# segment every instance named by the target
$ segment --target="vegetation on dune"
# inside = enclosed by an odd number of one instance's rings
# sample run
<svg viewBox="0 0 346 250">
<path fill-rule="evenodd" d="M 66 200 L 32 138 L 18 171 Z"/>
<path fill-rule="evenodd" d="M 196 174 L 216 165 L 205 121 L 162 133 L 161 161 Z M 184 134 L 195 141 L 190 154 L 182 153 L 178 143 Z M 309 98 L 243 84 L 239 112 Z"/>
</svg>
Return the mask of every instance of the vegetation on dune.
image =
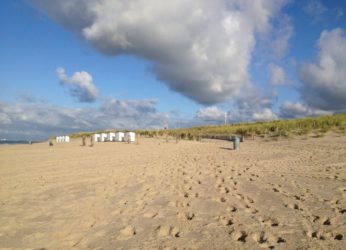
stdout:
<svg viewBox="0 0 346 250">
<path fill-rule="evenodd" d="M 311 136 L 320 137 L 329 131 L 332 131 L 336 133 L 346 134 L 346 114 L 338 114 L 336 115 L 285 120 L 278 120 L 266 122 L 243 123 L 226 125 L 212 126 L 204 126 L 188 128 L 161 130 L 139 130 L 135 131 L 142 136 L 152 137 L 163 136 L 170 136 L 178 139 L 195 140 L 199 140 L 202 138 L 225 139 L 229 139 L 230 136 L 237 135 L 252 138 L 256 136 L 263 137 L 268 137 L 276 139 L 282 137 L 289 138 L 295 136 Z M 71 138 L 79 138 L 84 136 L 89 137 L 95 133 L 101 133 L 116 132 L 113 130 L 104 130 L 100 131 L 75 133 L 70 135 Z"/>
<path fill-rule="evenodd" d="M 301 136 L 313 135 L 318 137 L 323 136 L 326 132 L 331 131 L 338 133 L 342 133 L 346 134 L 346 114 L 339 114 L 337 115 L 327 116 L 286 120 L 278 120 L 267 122 L 244 123 L 227 125 L 211 126 L 205 126 L 181 129 L 163 130 L 154 131 L 152 130 L 145 130 L 137 131 L 140 135 L 145 135 L 150 137 L 167 135 L 182 139 L 197 140 L 201 138 L 230 139 L 228 138 L 232 135 L 236 135 L 248 137 L 252 137 L 256 136 L 277 138 L 280 137 L 284 137 L 288 138 L 296 135 Z"/>
</svg>

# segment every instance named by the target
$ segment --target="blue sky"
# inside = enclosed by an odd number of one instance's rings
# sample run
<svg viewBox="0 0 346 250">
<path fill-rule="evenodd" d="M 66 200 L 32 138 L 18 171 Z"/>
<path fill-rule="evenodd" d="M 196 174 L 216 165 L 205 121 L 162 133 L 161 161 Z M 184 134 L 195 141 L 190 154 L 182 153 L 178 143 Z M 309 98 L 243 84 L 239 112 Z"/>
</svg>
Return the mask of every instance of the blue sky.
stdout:
<svg viewBox="0 0 346 250">
<path fill-rule="evenodd" d="M 291 118 L 345 112 L 346 108 L 346 34 L 345 1 L 304 0 L 300 1 L 281 0 L 275 2 L 263 0 L 252 1 L 218 0 L 212 3 L 205 0 L 186 2 L 178 0 L 166 4 L 156 0 L 134 0 L 132 7 L 122 0 L 116 1 L 105 0 L 96 2 L 80 0 L 70 1 L 21 0 L 0 2 L 0 19 L 2 34 L 0 49 L 0 137 L 14 139 L 43 139 L 50 135 L 98 129 L 125 129 L 175 127 L 222 123 L 226 111 L 229 122 L 252 121 Z M 63 68 L 61 75 L 56 71 Z"/>
</svg>

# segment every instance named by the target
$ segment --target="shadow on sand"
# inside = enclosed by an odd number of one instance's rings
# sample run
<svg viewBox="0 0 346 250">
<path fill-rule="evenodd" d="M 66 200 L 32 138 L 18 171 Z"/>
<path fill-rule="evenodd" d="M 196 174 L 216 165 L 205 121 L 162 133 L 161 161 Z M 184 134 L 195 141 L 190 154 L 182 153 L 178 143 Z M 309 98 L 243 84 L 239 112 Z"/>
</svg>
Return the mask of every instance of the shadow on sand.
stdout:
<svg viewBox="0 0 346 250">
<path fill-rule="evenodd" d="M 220 147 L 220 149 L 229 150 L 235 150 L 232 148 L 224 147 Z"/>
</svg>

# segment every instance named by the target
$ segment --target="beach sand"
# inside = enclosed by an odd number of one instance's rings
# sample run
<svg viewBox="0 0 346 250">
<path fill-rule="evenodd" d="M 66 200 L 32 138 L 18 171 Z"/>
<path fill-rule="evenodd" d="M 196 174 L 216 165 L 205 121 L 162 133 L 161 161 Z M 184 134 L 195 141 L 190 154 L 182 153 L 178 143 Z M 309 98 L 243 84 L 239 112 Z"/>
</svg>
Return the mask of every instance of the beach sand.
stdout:
<svg viewBox="0 0 346 250">
<path fill-rule="evenodd" d="M 55 249 L 249 249 L 346 249 L 346 137 L 329 135 L 322 138 L 296 139 L 272 141 L 262 139 L 246 140 L 238 151 L 232 150 L 231 141 L 181 141 L 177 143 L 172 140 L 167 143 L 164 139 L 141 139 L 139 145 L 122 143 L 95 143 L 94 147 L 80 147 L 81 139 L 66 143 L 55 144 L 50 148 L 47 143 L 28 145 L 0 146 L 0 248 Z"/>
</svg>

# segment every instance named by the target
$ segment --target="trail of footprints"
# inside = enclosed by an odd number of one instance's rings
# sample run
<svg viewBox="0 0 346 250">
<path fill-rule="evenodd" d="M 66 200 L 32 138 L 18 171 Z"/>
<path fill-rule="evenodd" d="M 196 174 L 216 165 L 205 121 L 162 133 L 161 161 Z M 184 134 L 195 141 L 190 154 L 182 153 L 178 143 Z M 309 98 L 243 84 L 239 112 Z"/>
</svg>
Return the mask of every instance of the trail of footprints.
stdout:
<svg viewBox="0 0 346 250">
<path fill-rule="evenodd" d="M 308 213 L 309 209 L 305 208 L 304 201 L 308 199 L 313 199 L 322 202 L 327 208 L 331 208 L 327 202 L 323 199 L 315 194 L 310 193 L 310 189 L 305 189 L 305 193 L 301 194 L 294 195 L 290 194 L 283 189 L 281 185 L 276 185 L 272 183 L 267 183 L 274 188 L 272 188 L 273 192 L 278 193 L 288 198 L 292 202 L 284 203 L 284 207 L 292 209 L 300 213 L 302 217 L 306 221 L 305 225 L 307 229 L 305 232 L 307 236 L 314 239 L 323 240 L 341 240 L 345 237 L 343 234 L 329 230 L 328 226 L 332 226 L 334 222 L 330 217 L 320 217 L 319 215 L 315 215 L 309 212 Z M 346 212 L 346 209 L 337 208 L 332 210 L 336 213 L 340 213 L 342 214 Z M 293 181 L 294 186 L 299 190 L 301 188 L 299 184 Z M 337 203 L 337 201 L 334 202 Z"/>
<path fill-rule="evenodd" d="M 240 206 L 254 219 L 253 222 L 258 224 L 258 228 L 269 227 L 279 227 L 279 222 L 274 218 L 265 218 L 253 216 L 259 212 L 255 207 L 254 201 L 251 197 L 245 196 L 240 192 L 239 193 L 237 187 L 238 183 L 233 175 L 230 176 L 226 182 L 227 177 L 221 173 L 223 173 L 221 165 L 218 165 L 214 168 L 215 172 L 216 186 L 221 195 L 220 202 L 224 203 L 227 199 L 227 194 L 236 197 L 240 202 Z M 282 244 L 287 241 L 281 236 L 275 236 L 263 230 L 259 230 L 258 232 L 251 232 L 253 230 L 246 230 L 241 222 L 235 223 L 235 219 L 239 219 L 234 215 L 238 210 L 238 208 L 234 206 L 230 206 L 225 210 L 230 214 L 234 214 L 231 216 L 225 215 L 215 217 L 221 225 L 229 227 L 229 234 L 233 240 L 242 243 L 246 243 L 250 239 L 256 242 L 260 245 L 265 245 L 273 249 L 275 244 Z M 249 170 L 249 166 L 241 172 L 236 172 L 234 168 L 230 170 L 236 173 L 236 176 L 248 175 L 245 173 Z M 259 175 L 251 173 L 247 180 L 251 182 L 256 180 L 254 179 L 259 177 Z"/>
<path fill-rule="evenodd" d="M 212 176 L 215 181 L 215 187 L 220 195 L 214 199 L 224 205 L 225 209 L 224 213 L 214 217 L 221 227 L 227 227 L 230 238 L 239 243 L 244 244 L 249 241 L 254 241 L 258 244 L 272 249 L 277 245 L 281 245 L 287 243 L 285 237 L 280 235 L 280 230 L 266 230 L 271 229 L 280 228 L 280 223 L 276 218 L 261 216 L 256 207 L 255 200 L 239 191 L 237 179 L 242 178 L 241 181 L 255 182 L 260 176 L 256 173 L 251 172 L 251 165 L 242 169 L 235 167 L 226 167 L 226 163 L 218 164 L 212 155 L 206 155 L 206 160 L 211 164 L 207 166 L 201 166 L 198 172 L 193 172 L 193 168 L 190 169 L 188 163 L 181 160 L 172 163 L 168 168 L 168 174 L 161 183 L 170 183 L 170 179 L 174 179 L 178 180 L 178 185 L 170 187 L 173 192 L 177 193 L 180 198 L 170 202 L 171 206 L 176 209 L 176 218 L 193 224 L 194 220 L 199 216 L 197 211 L 190 210 L 191 204 L 196 199 L 201 198 L 199 193 L 194 190 L 196 186 L 201 186 L 205 178 Z M 304 201 L 308 199 L 321 199 L 307 190 L 302 194 L 293 195 L 283 189 L 282 186 L 272 183 L 268 183 L 266 189 L 271 189 L 273 193 L 278 193 L 284 197 L 289 201 L 283 205 L 287 208 L 300 212 L 302 216 L 310 223 L 306 230 L 306 235 L 313 239 L 324 240 L 329 239 L 340 240 L 344 240 L 344 235 L 337 232 L 331 232 L 320 227 L 327 227 L 333 224 L 333 218 L 322 218 L 318 215 L 308 214 L 304 206 Z M 171 237 L 176 238 L 183 237 L 184 233 L 175 225 L 158 225 L 153 233 L 158 237 Z M 121 230 L 122 235 L 129 237 L 136 235 L 136 229 L 132 226 L 128 226 Z M 249 229 L 237 214 L 246 212 L 249 215 L 245 218 L 253 223 Z M 340 214 L 346 213 L 346 209 L 341 207 L 335 207 L 335 211 Z M 156 218 L 157 212 L 143 214 L 147 218 Z M 286 183 L 287 179 L 283 174 L 279 177 Z M 195 157 L 194 160 L 197 164 L 201 159 Z M 237 200 L 237 207 L 230 202 Z M 293 183 L 299 191 L 299 183 Z M 186 159 L 184 156 L 180 159 Z M 143 195 L 146 196 L 149 191 L 148 192 Z M 254 228 L 257 229 L 254 233 Z"/>
</svg>

